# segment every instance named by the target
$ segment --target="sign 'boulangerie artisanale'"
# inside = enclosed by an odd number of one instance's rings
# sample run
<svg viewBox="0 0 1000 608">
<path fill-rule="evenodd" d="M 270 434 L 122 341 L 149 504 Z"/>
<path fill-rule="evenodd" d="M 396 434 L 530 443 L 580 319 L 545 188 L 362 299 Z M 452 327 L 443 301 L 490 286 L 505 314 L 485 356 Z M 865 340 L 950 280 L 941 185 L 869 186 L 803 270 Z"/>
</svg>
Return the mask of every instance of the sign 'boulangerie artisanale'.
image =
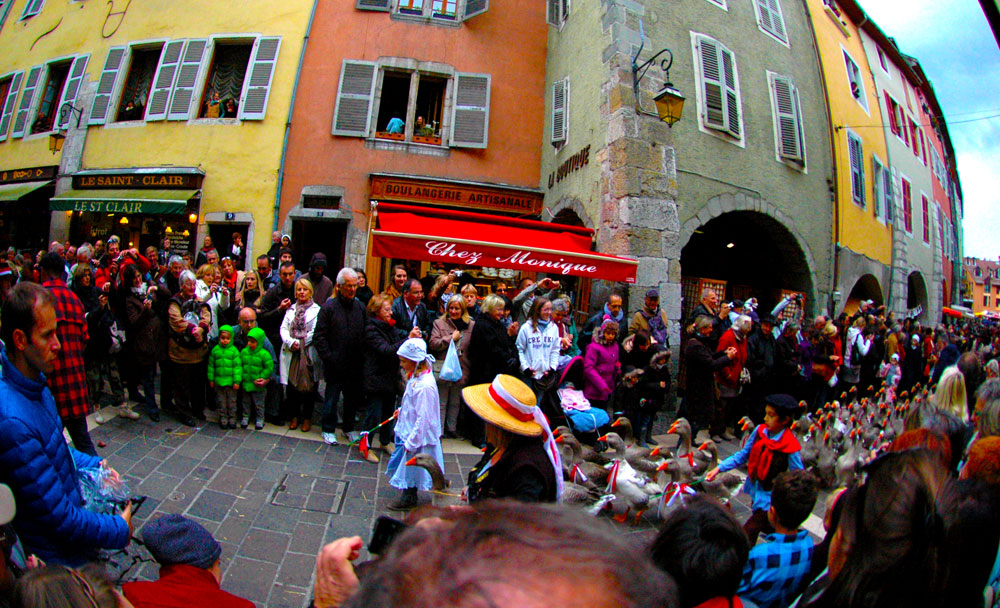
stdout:
<svg viewBox="0 0 1000 608">
<path fill-rule="evenodd" d="M 462 182 L 380 174 L 371 174 L 371 199 L 376 200 L 455 206 L 472 209 L 497 211 L 519 215 L 540 215 L 543 204 L 542 193 L 529 190 L 498 186 L 479 185 Z"/>
</svg>

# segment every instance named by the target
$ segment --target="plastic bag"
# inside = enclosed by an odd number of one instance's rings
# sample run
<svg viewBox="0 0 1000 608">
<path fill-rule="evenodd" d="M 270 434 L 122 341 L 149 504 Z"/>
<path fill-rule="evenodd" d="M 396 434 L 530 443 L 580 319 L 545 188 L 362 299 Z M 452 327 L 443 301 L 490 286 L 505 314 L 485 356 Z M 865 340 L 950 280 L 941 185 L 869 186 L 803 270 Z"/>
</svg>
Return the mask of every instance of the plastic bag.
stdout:
<svg viewBox="0 0 1000 608">
<path fill-rule="evenodd" d="M 462 376 L 462 370 L 458 355 L 458 351 L 454 341 L 450 341 L 447 353 L 439 375 L 440 379 L 447 381 L 454 382 L 461 380 Z"/>
<path fill-rule="evenodd" d="M 78 471 L 80 486 L 86 509 L 94 513 L 107 514 L 116 514 L 130 497 L 131 493 L 126 482 L 110 469 L 103 467 L 82 468 Z"/>
</svg>

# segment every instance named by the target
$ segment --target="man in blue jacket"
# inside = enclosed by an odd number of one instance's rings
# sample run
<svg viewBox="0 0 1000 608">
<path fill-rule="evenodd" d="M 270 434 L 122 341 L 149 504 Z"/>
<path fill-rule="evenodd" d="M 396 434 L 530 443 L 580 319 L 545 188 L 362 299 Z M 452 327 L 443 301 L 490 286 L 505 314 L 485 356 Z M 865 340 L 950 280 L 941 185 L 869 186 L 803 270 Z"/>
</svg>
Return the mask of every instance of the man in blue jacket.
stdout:
<svg viewBox="0 0 1000 608">
<path fill-rule="evenodd" d="M 82 453 L 67 445 L 53 397 L 47 386 L 45 374 L 51 371 L 59 354 L 60 344 L 56 334 L 57 321 L 52 293 L 37 284 L 21 282 L 11 291 L 0 312 L 0 337 L 6 347 L 0 355 L 0 482 L 9 485 L 19 508 L 13 524 L 27 552 L 35 554 L 45 562 L 77 566 L 94 559 L 99 548 L 120 549 L 128 543 L 131 532 L 131 505 L 118 515 L 101 515 L 85 510 L 77 470 L 107 466 L 102 459 Z M 109 468 L 112 477 L 118 474 Z"/>
</svg>

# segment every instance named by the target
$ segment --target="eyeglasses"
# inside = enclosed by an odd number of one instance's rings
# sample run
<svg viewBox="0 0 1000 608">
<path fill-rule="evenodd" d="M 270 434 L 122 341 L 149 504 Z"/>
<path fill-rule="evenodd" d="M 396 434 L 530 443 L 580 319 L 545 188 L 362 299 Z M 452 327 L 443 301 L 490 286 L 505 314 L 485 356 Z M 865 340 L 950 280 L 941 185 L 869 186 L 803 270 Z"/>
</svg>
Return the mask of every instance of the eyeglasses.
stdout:
<svg viewBox="0 0 1000 608">
<path fill-rule="evenodd" d="M 100 608 L 96 598 L 96 594 L 90 583 L 82 576 L 78 570 L 70 568 L 67 568 L 75 581 L 80 585 L 92 608 Z"/>
<path fill-rule="evenodd" d="M 504 288 L 499 288 L 493 291 L 496 293 L 506 293 L 508 289 Z"/>
</svg>

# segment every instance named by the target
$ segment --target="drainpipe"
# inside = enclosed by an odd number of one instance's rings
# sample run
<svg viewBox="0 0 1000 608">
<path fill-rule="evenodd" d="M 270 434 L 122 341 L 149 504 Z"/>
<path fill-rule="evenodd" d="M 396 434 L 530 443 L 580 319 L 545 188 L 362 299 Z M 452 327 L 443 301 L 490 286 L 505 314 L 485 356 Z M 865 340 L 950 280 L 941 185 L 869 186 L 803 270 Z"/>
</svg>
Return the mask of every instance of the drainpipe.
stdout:
<svg viewBox="0 0 1000 608">
<path fill-rule="evenodd" d="M 823 98 L 828 118 L 827 125 L 830 141 L 831 158 L 832 162 L 831 169 L 832 212 L 833 244 L 830 258 L 831 262 L 832 281 L 829 301 L 834 305 L 830 307 L 831 317 L 835 314 L 834 308 L 837 304 L 833 302 L 832 293 L 837 290 L 839 279 L 839 254 L 840 246 L 839 237 L 840 233 L 839 194 L 837 171 L 837 135 L 840 130 L 833 127 L 829 93 L 823 60 L 818 45 L 810 9 L 807 0 L 802 0 L 803 5 L 813 37 L 813 49 L 816 54 L 816 58 L 822 85 Z M 843 293 L 841 297 L 847 297 Z"/>
<path fill-rule="evenodd" d="M 292 114 L 294 109 L 297 91 L 304 62 L 304 58 L 311 33 L 317 5 L 319 0 L 314 0 L 303 42 L 292 91 L 283 139 L 282 148 L 276 187 L 276 192 L 273 213 L 272 232 L 279 230 L 280 203 L 283 186 L 284 171 L 292 120 Z"/>
</svg>

